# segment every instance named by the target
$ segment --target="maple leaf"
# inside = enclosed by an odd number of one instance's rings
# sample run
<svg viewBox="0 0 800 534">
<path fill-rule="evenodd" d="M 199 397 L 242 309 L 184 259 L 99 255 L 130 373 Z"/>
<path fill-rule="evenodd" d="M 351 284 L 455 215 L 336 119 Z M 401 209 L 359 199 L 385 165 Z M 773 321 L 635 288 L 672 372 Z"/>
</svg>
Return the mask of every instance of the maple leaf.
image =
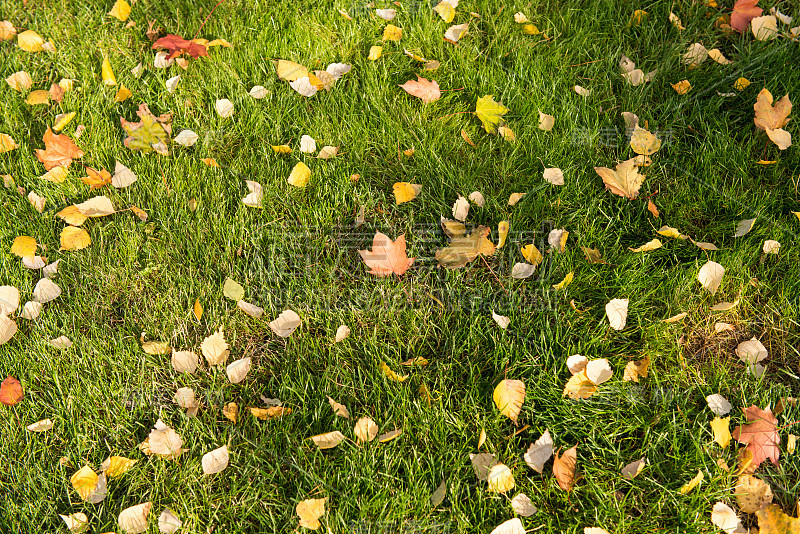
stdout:
<svg viewBox="0 0 800 534">
<path fill-rule="evenodd" d="M 732 437 L 741 443 L 747 445 L 746 449 L 750 450 L 753 455 L 752 465 L 757 468 L 765 459 L 770 458 L 774 464 L 778 466 L 780 437 L 777 431 L 777 419 L 773 414 L 770 408 L 763 410 L 753 404 L 744 410 L 747 420 L 750 424 L 737 427 L 732 434 Z"/>
<path fill-rule="evenodd" d="M 468 235 L 456 236 L 451 238 L 450 246 L 444 248 L 436 251 L 435 256 L 436 260 L 443 266 L 451 269 L 463 267 L 468 263 L 476 259 L 479 254 L 486 255 L 490 255 L 494 254 L 495 246 L 488 238 L 490 232 L 490 228 L 483 226 L 479 226 Z"/>
<path fill-rule="evenodd" d="M 441 94 L 438 83 L 435 80 L 431 81 L 421 77 L 417 76 L 417 81 L 410 80 L 399 86 L 411 95 L 419 98 L 426 104 L 433 102 L 441 98 Z"/>
<path fill-rule="evenodd" d="M 177 35 L 172 34 L 169 34 L 157 40 L 152 46 L 153 49 L 166 50 L 170 52 L 166 59 L 172 59 L 185 53 L 193 58 L 208 55 L 207 49 L 205 45 L 200 43 L 195 40 L 189 41 Z"/>
<path fill-rule="evenodd" d="M 633 159 L 629 159 L 618 164 L 615 170 L 603 167 L 594 167 L 595 171 L 601 176 L 606 187 L 613 193 L 631 200 L 637 197 L 642 183 L 645 176 L 638 173 L 638 168 L 635 164 Z"/>
<path fill-rule="evenodd" d="M 167 145 L 171 131 L 172 114 L 163 114 L 157 117 L 152 114 L 146 104 L 141 104 L 136 114 L 143 120 L 139 122 L 130 122 L 121 117 L 120 121 L 123 128 L 128 135 L 124 141 L 124 145 L 132 150 L 138 150 L 144 152 L 155 151 L 162 155 L 168 155 Z"/>
<path fill-rule="evenodd" d="M 96 169 L 86 166 L 87 176 L 79 178 L 86 184 L 90 186 L 90 190 L 97 189 L 112 183 L 112 176 L 105 168 L 98 172 Z"/>
<path fill-rule="evenodd" d="M 358 250 L 365 264 L 372 269 L 368 272 L 379 276 L 388 276 L 392 274 L 401 275 L 406 272 L 413 263 L 416 258 L 408 258 L 406 254 L 406 243 L 404 234 L 400 236 L 394 243 L 388 236 L 380 232 L 376 232 L 373 241 L 372 250 Z"/>
<path fill-rule="evenodd" d="M 485 130 L 489 133 L 496 133 L 498 127 L 504 123 L 503 116 L 510 110 L 501 103 L 495 102 L 492 95 L 487 95 L 478 99 L 476 106 L 476 114 L 483 124 Z"/>
<path fill-rule="evenodd" d="M 742 33 L 746 30 L 749 24 L 752 19 L 761 15 L 763 11 L 762 9 L 756 6 L 759 0 L 738 0 L 734 6 L 731 16 L 731 27 Z"/>
<path fill-rule="evenodd" d="M 70 165 L 73 159 L 82 157 L 84 154 L 67 135 L 61 134 L 54 134 L 49 127 L 43 137 L 45 149 L 36 149 L 37 158 L 44 164 L 45 170 L 50 170 L 55 167 L 61 166 L 66 168 Z"/>
<path fill-rule="evenodd" d="M 754 121 L 757 128 L 761 130 L 776 129 L 781 128 L 789 122 L 788 116 L 791 112 L 792 108 L 792 104 L 787 94 L 773 106 L 773 97 L 769 90 L 763 88 L 758 95 L 757 101 L 754 105 L 755 116 Z"/>
</svg>

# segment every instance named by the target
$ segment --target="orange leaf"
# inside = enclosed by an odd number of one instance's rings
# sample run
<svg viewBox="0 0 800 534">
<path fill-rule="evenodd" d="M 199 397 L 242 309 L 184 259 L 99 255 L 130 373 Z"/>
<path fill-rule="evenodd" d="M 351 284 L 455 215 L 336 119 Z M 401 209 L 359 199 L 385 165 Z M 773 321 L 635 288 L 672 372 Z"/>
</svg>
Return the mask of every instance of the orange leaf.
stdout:
<svg viewBox="0 0 800 534">
<path fill-rule="evenodd" d="M 49 127 L 43 137 L 45 145 L 45 149 L 36 149 L 37 158 L 44 164 L 45 170 L 49 170 L 57 166 L 68 167 L 74 158 L 81 158 L 84 154 L 73 142 L 67 135 L 61 134 L 54 134 Z"/>
<path fill-rule="evenodd" d="M 759 0 L 738 0 L 735 5 L 734 5 L 730 23 L 731 27 L 742 33 L 746 30 L 751 20 L 756 17 L 760 16 L 763 11 L 761 8 L 755 7 Z"/>
<path fill-rule="evenodd" d="M 753 404 L 744 410 L 747 420 L 750 424 L 737 427 L 732 433 L 732 437 L 741 443 L 747 445 L 746 449 L 752 451 L 753 456 L 752 465 L 757 468 L 765 459 L 770 458 L 774 464 L 778 466 L 780 437 L 777 430 L 777 419 L 773 414 L 770 408 L 763 410 Z"/>
<path fill-rule="evenodd" d="M 373 240 L 372 251 L 364 250 L 358 250 L 365 264 L 372 269 L 368 273 L 380 276 L 388 276 L 392 274 L 401 275 L 406 272 L 413 263 L 416 258 L 408 258 L 406 254 L 406 245 L 405 236 L 401 235 L 394 243 L 388 236 L 377 231 Z"/>
<path fill-rule="evenodd" d="M 559 458 L 558 451 L 554 456 L 553 472 L 557 480 L 560 487 L 566 491 L 571 491 L 575 481 L 575 475 L 577 463 L 577 445 L 565 451 Z"/>
<path fill-rule="evenodd" d="M 79 178 L 87 185 L 90 186 L 90 190 L 97 189 L 112 183 L 112 178 L 109 172 L 105 169 L 98 171 L 90 167 L 86 167 L 87 172 L 87 176 Z"/>
<path fill-rule="evenodd" d="M 0 385 L 0 403 L 8 406 L 12 406 L 18 403 L 23 397 L 23 391 L 20 382 L 15 378 L 8 376 Z"/>
<path fill-rule="evenodd" d="M 426 104 L 436 101 L 442 96 L 437 82 L 428 80 L 419 76 L 417 81 L 410 80 L 399 86 L 411 95 L 419 98 Z"/>
</svg>

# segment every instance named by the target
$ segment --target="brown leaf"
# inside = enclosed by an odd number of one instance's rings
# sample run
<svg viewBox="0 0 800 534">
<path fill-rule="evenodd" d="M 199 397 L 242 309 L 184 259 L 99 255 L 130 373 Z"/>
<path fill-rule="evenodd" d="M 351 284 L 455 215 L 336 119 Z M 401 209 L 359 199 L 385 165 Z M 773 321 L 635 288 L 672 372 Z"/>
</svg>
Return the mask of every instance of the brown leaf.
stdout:
<svg viewBox="0 0 800 534">
<path fill-rule="evenodd" d="M 0 403 L 8 406 L 12 406 L 18 403 L 23 397 L 23 390 L 19 381 L 15 377 L 8 376 L 0 385 Z"/>
<path fill-rule="evenodd" d="M 379 276 L 388 276 L 392 274 L 401 275 L 407 271 L 413 263 L 416 258 L 408 258 L 406 254 L 406 245 L 405 236 L 401 235 L 396 241 L 392 241 L 389 237 L 380 232 L 376 232 L 373 241 L 372 250 L 358 250 L 364 262 L 370 269 L 369 273 Z"/>
<path fill-rule="evenodd" d="M 37 149 L 36 152 L 37 157 L 44 165 L 46 171 L 58 166 L 69 167 L 73 159 L 82 157 L 84 154 L 73 142 L 67 135 L 61 134 L 54 134 L 49 127 L 43 137 L 45 149 Z"/>
<path fill-rule="evenodd" d="M 747 445 L 747 449 L 751 451 L 753 455 L 752 465 L 757 468 L 765 459 L 770 458 L 774 464 L 778 466 L 780 437 L 777 430 L 777 419 L 769 408 L 762 410 L 753 404 L 744 410 L 747 420 L 750 424 L 737 427 L 732 434 L 732 437 L 741 443 Z"/>
<path fill-rule="evenodd" d="M 476 259 L 479 254 L 486 255 L 490 255 L 494 254 L 495 246 L 488 238 L 490 230 L 487 226 L 479 226 L 468 235 L 462 236 L 456 236 L 452 238 L 449 246 L 436 251 L 435 256 L 437 261 L 444 267 L 453 269 L 463 267 L 468 263 Z"/>
<path fill-rule="evenodd" d="M 660 213 L 657 207 L 654 202 L 650 199 L 648 199 L 648 203 L 647 208 L 650 213 L 656 218 L 660 218 Z"/>
<path fill-rule="evenodd" d="M 571 491 L 574 485 L 577 462 L 577 444 L 566 451 L 560 456 L 557 451 L 554 456 L 553 473 L 557 480 L 560 487 L 566 491 Z"/>
<path fill-rule="evenodd" d="M 419 98 L 426 104 L 433 102 L 441 98 L 441 94 L 438 83 L 435 80 L 431 81 L 418 76 L 418 80 L 416 81 L 410 80 L 399 86 L 411 95 Z"/>
</svg>

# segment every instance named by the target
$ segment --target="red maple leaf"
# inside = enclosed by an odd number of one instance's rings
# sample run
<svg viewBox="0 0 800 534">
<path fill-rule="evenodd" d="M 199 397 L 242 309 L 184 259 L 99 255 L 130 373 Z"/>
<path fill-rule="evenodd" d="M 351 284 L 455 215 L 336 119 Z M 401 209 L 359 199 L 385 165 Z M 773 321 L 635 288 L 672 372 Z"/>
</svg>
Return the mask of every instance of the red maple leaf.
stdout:
<svg viewBox="0 0 800 534">
<path fill-rule="evenodd" d="M 171 59 L 185 53 L 194 58 L 201 56 L 207 56 L 208 54 L 206 46 L 197 42 L 184 39 L 178 35 L 168 34 L 155 42 L 152 46 L 153 49 L 162 49 L 170 52 L 166 59 Z"/>
<path fill-rule="evenodd" d="M 777 431 L 777 419 L 773 414 L 770 408 L 763 410 L 753 404 L 744 410 L 747 420 L 750 424 L 737 427 L 732 434 L 732 437 L 741 443 L 746 444 L 753 456 L 752 465 L 757 468 L 765 459 L 770 458 L 774 464 L 778 465 L 780 438 Z"/>
<path fill-rule="evenodd" d="M 741 33 L 745 31 L 752 19 L 761 15 L 763 11 L 762 9 L 756 6 L 759 0 L 738 0 L 734 6 L 731 16 L 731 27 L 732 27 Z"/>
</svg>

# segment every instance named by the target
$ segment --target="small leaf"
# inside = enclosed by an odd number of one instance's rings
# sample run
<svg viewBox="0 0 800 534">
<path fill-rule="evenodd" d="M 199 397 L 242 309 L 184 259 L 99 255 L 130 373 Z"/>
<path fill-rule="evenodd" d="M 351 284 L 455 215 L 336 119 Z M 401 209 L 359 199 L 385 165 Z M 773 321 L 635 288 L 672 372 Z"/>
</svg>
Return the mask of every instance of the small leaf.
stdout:
<svg viewBox="0 0 800 534">
<path fill-rule="evenodd" d="M 516 424 L 523 404 L 525 399 L 525 386 L 523 382 L 519 380 L 504 379 L 496 387 L 493 394 L 493 399 L 496 406 L 501 413 L 510 419 Z"/>
</svg>

